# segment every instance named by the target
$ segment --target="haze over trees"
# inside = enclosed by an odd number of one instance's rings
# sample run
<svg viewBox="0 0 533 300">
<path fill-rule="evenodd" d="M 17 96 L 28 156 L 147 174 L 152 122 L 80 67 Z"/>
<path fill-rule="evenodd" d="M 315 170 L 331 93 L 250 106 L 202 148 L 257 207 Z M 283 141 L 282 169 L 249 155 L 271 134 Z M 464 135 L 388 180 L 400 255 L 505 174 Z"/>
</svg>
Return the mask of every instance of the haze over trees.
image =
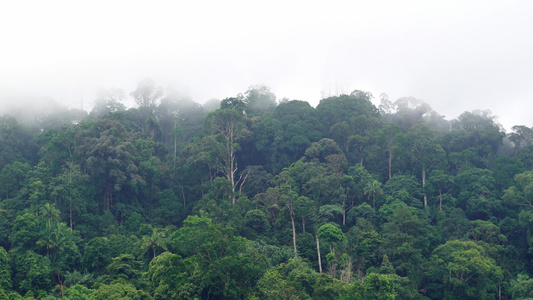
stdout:
<svg viewBox="0 0 533 300">
<path fill-rule="evenodd" d="M 322 99 L 316 108 L 301 100 L 278 100 L 268 87 L 255 85 L 240 94 L 201 105 L 173 90 L 165 90 L 147 78 L 131 94 L 138 106 L 128 109 L 123 102 L 127 93 L 117 88 L 98 94 L 91 112 L 56 106 L 44 111 L 13 111 L 0 117 L 0 299 L 466 299 L 526 299 L 533 296 L 533 129 L 519 123 L 507 134 L 489 111 L 464 112 L 457 119 L 447 120 L 420 99 L 403 98 L 393 101 L 383 94 L 378 108 L 372 103 L 373 95 L 362 91 Z"/>
</svg>

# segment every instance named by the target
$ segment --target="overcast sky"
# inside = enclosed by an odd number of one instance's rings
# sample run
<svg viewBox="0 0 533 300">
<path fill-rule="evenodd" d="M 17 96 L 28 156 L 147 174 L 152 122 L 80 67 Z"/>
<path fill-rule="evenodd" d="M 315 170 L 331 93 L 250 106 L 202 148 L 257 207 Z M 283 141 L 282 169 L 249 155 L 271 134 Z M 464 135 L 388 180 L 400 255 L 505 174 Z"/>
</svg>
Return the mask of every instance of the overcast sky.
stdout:
<svg viewBox="0 0 533 300">
<path fill-rule="evenodd" d="M 17 94 L 49 96 L 66 105 L 79 108 L 82 98 L 87 110 L 96 96 L 96 89 L 115 87 L 131 92 L 142 78 L 150 77 L 163 86 L 171 85 L 189 93 L 193 100 L 202 103 L 212 98 L 222 99 L 246 91 L 250 85 L 261 84 L 269 86 L 279 99 L 284 97 L 308 101 L 315 107 L 323 93 L 348 93 L 355 89 L 373 92 L 377 105 L 380 93 L 387 93 L 392 101 L 407 95 L 422 99 L 450 120 L 462 112 L 477 109 L 490 109 L 507 129 L 516 124 L 533 126 L 533 1 L 288 1 L 107 1 L 9 1 L 0 5 L 0 96 Z"/>
</svg>

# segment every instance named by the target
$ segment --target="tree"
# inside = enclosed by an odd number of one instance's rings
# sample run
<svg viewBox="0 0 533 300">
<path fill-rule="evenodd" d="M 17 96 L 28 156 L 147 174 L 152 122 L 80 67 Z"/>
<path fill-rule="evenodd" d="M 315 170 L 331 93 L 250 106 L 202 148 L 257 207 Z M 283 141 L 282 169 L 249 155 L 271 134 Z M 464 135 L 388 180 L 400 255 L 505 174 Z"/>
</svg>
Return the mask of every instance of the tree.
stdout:
<svg viewBox="0 0 533 300">
<path fill-rule="evenodd" d="M 371 194 L 372 196 L 372 201 L 373 207 L 375 210 L 375 198 L 376 194 L 379 195 L 383 194 L 383 189 L 382 191 L 381 186 L 382 184 L 378 181 L 374 179 L 367 182 L 364 189 L 364 195 L 368 194 L 369 199 Z"/>
<path fill-rule="evenodd" d="M 163 236 L 162 232 L 153 227 L 151 235 L 147 235 L 143 236 L 142 241 L 142 245 L 143 253 L 144 253 L 150 249 L 152 250 L 153 256 L 152 258 L 155 258 L 157 248 L 161 248 L 165 250 L 167 250 L 165 237 Z"/>
<path fill-rule="evenodd" d="M 378 138 L 381 144 L 383 144 L 388 154 L 388 178 L 390 179 L 392 176 L 392 162 L 394 155 L 394 153 L 398 151 L 398 147 L 399 141 L 401 141 L 403 137 L 399 127 L 393 123 L 385 123 L 378 133 Z"/>
<path fill-rule="evenodd" d="M 379 111 L 372 103 L 368 94 L 364 93 L 353 93 L 350 95 L 341 95 L 337 97 L 331 97 L 322 99 L 316 108 L 319 117 L 328 130 L 335 124 L 344 121 L 349 122 L 350 118 L 362 115 L 372 116 L 376 117 L 379 116 Z"/>
<path fill-rule="evenodd" d="M 515 204 L 521 206 L 533 207 L 533 171 L 526 171 L 515 176 L 514 179 L 517 184 L 507 189 L 504 194 L 503 198 L 506 202 Z"/>
<path fill-rule="evenodd" d="M 360 115 L 350 119 L 350 123 L 353 129 L 353 134 L 348 139 L 350 146 L 355 148 L 359 154 L 359 161 L 361 166 L 363 166 L 364 160 L 365 150 L 372 143 L 375 136 L 375 132 L 381 124 L 380 119 L 374 116 Z"/>
<path fill-rule="evenodd" d="M 257 283 L 257 287 L 262 299 L 267 299 L 272 300 L 276 299 L 291 300 L 302 299 L 300 294 L 296 292 L 298 292 L 293 284 L 282 277 L 279 271 L 275 268 L 271 268 L 265 272 L 265 273 Z"/>
<path fill-rule="evenodd" d="M 246 114 L 250 116 L 259 115 L 266 111 L 274 109 L 276 106 L 276 96 L 270 91 L 268 87 L 260 85 L 256 85 L 254 86 L 250 86 L 248 90 L 244 93 L 246 95 L 242 102 L 246 105 Z"/>
<path fill-rule="evenodd" d="M 407 135 L 407 141 L 410 146 L 410 153 L 413 160 L 421 167 L 422 187 L 424 190 L 426 183 L 426 174 L 433 168 L 445 164 L 446 154 L 440 145 L 435 142 L 434 133 L 426 124 L 418 124 L 411 127 Z M 424 192 L 424 209 L 427 205 L 427 196 Z"/>
<path fill-rule="evenodd" d="M 391 300 L 395 300 L 394 285 L 388 275 L 372 273 L 367 275 L 364 279 L 363 287 L 362 292 L 362 299 L 371 299 L 380 300 L 384 299 Z"/>
<path fill-rule="evenodd" d="M 127 183 L 134 185 L 138 183 L 143 183 L 143 179 L 136 173 L 138 169 L 133 160 L 135 150 L 131 141 L 131 135 L 128 133 L 123 125 L 116 121 L 110 120 L 100 120 L 94 122 L 88 129 L 81 131 L 76 135 L 76 139 L 78 146 L 76 150 L 77 154 L 82 158 L 82 164 L 92 177 L 94 182 L 103 188 L 104 208 L 108 211 L 111 206 L 114 194 L 122 189 L 122 186 Z"/>
<path fill-rule="evenodd" d="M 11 275 L 11 269 L 9 263 L 8 257 L 8 253 L 6 251 L 3 247 L 0 247 L 0 289 L 3 290 L 7 291 L 11 290 L 12 286 Z"/>
<path fill-rule="evenodd" d="M 261 157 L 265 160 L 265 168 L 272 173 L 278 173 L 284 168 L 289 166 L 303 156 L 307 148 L 314 142 L 319 140 L 323 137 L 324 127 L 318 118 L 316 110 L 306 102 L 297 100 L 293 100 L 279 104 L 273 111 L 271 116 L 263 115 L 259 124 L 253 129 L 254 139 L 254 144 Z"/>
<path fill-rule="evenodd" d="M 330 275 L 336 278 L 336 262 L 339 255 L 335 253 L 335 247 L 339 244 L 345 241 L 345 236 L 342 230 L 330 223 L 326 223 L 318 228 L 317 238 L 321 239 L 325 244 L 325 246 L 329 246 L 331 252 L 327 256 L 330 267 Z"/>
<path fill-rule="evenodd" d="M 150 295 L 146 291 L 136 289 L 132 284 L 127 283 L 124 281 L 120 281 L 105 285 L 107 284 L 100 285 L 98 289 L 93 292 L 92 297 L 95 300 L 105 300 L 109 299 L 126 300 L 138 300 L 151 299 Z"/>
<path fill-rule="evenodd" d="M 63 299 L 66 300 L 90 300 L 92 299 L 91 295 L 94 291 L 82 285 L 78 284 L 64 290 L 64 295 Z"/>
<path fill-rule="evenodd" d="M 149 78 L 146 78 L 138 83 L 136 90 L 130 93 L 130 94 L 135 100 L 140 109 L 148 113 L 149 114 L 145 116 L 151 115 L 153 112 L 163 94 L 163 89 L 156 85 L 155 81 Z"/>
<path fill-rule="evenodd" d="M 27 251 L 23 251 L 14 256 L 13 263 L 14 279 L 13 277 L 14 288 L 22 294 L 24 294 L 30 291 L 35 294 L 40 290 L 48 290 L 51 286 L 52 271 L 50 261 L 47 256 L 42 256 L 28 249 Z"/>
<path fill-rule="evenodd" d="M 126 110 L 126 106 L 122 103 L 126 98 L 126 94 L 122 89 L 116 88 L 111 88 L 98 91 L 94 106 L 89 115 L 95 119 L 99 119 L 108 115 L 112 113 L 118 112 L 122 112 Z"/>
<path fill-rule="evenodd" d="M 111 262 L 112 256 L 111 250 L 108 239 L 105 237 L 95 237 L 86 244 L 84 254 L 82 260 L 82 265 L 86 268 L 91 272 L 99 272 L 103 271 L 106 266 Z"/>
<path fill-rule="evenodd" d="M 498 285 L 503 279 L 502 271 L 495 261 L 487 255 L 482 247 L 471 241 L 461 241 L 453 240 L 437 247 L 433 252 L 431 259 L 431 266 L 429 275 L 432 281 L 440 284 L 438 293 L 444 298 L 465 299 L 482 299 L 495 298 Z M 430 294 L 437 291 L 431 289 L 427 291 Z"/>
<path fill-rule="evenodd" d="M 524 146 L 523 143 L 533 138 L 533 129 L 526 127 L 528 126 L 520 125 L 516 125 L 512 127 L 513 132 L 508 135 L 508 139 L 514 143 L 516 154 L 518 153 L 520 149 Z"/>
<path fill-rule="evenodd" d="M 191 299 L 199 295 L 201 287 L 192 283 L 196 280 L 194 266 L 190 261 L 183 260 L 181 256 L 168 252 L 164 252 L 151 260 L 147 271 L 144 275 L 150 286 L 154 300 L 173 299 Z"/>
<path fill-rule="evenodd" d="M 122 254 L 112 259 L 111 263 L 106 267 L 106 275 L 113 279 L 123 278 L 124 279 L 131 283 L 137 283 L 138 285 L 138 280 L 141 274 L 140 270 L 142 265 L 140 261 L 136 260 L 133 254 Z"/>
<path fill-rule="evenodd" d="M 238 183 L 235 177 L 237 170 L 236 152 L 239 150 L 238 140 L 244 137 L 246 133 L 246 129 L 243 120 L 243 116 L 233 109 L 228 109 L 224 110 L 218 110 L 208 115 L 206 122 L 211 130 L 215 132 L 222 137 L 222 141 L 217 139 L 217 168 L 231 183 L 233 195 L 231 197 L 232 204 L 236 203 L 235 190 Z"/>
<path fill-rule="evenodd" d="M 448 189 L 453 185 L 453 177 L 445 173 L 441 170 L 433 170 L 429 179 L 429 181 L 433 184 L 437 186 L 439 193 L 439 209 L 442 210 L 443 194 L 443 190 Z"/>
</svg>

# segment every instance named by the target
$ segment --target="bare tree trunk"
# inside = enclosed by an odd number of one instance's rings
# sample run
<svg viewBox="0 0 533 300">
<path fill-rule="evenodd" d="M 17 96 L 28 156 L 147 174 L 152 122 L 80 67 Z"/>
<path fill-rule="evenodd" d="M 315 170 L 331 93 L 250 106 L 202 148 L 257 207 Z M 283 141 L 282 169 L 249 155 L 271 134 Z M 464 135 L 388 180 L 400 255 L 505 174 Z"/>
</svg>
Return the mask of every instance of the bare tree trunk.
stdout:
<svg viewBox="0 0 533 300">
<path fill-rule="evenodd" d="M 442 194 L 442 189 L 443 188 L 439 187 L 439 194 L 440 200 L 439 205 L 441 212 L 442 210 L 442 203 L 443 199 Z"/>
<path fill-rule="evenodd" d="M 71 230 L 73 229 L 72 214 L 72 204 L 70 201 L 69 206 L 69 222 Z M 72 202 L 72 199 L 71 200 Z"/>
<path fill-rule="evenodd" d="M 346 220 L 346 208 L 345 201 L 343 201 L 343 224 L 342 224 L 344 227 Z"/>
<path fill-rule="evenodd" d="M 292 210 L 291 211 L 291 218 L 292 228 L 293 242 L 295 257 L 297 257 L 298 256 L 297 251 L 296 237 L 295 226 L 294 214 Z"/>
<path fill-rule="evenodd" d="M 176 131 L 177 125 L 175 121 L 174 128 L 174 148 L 173 159 L 174 175 L 175 175 L 176 162 L 177 154 L 177 140 Z"/>
<path fill-rule="evenodd" d="M 318 234 L 317 232 L 316 237 L 317 250 L 318 258 L 319 272 L 322 273 L 322 266 L 321 261 L 320 248 Z"/>
<path fill-rule="evenodd" d="M 352 260 L 351 256 L 349 256 L 347 264 L 343 270 L 341 270 L 340 276 L 340 280 L 344 282 L 349 283 L 351 279 L 352 267 Z"/>
<path fill-rule="evenodd" d="M 424 208 L 428 207 L 427 206 L 427 196 L 425 190 L 426 173 L 426 171 L 424 165 L 422 165 L 422 186 L 424 190 Z"/>
<path fill-rule="evenodd" d="M 391 177 L 392 170 L 391 172 L 392 168 L 392 151 L 393 150 L 389 149 L 389 156 L 388 160 L 389 170 L 388 176 L 389 174 L 389 180 L 392 176 Z"/>
</svg>

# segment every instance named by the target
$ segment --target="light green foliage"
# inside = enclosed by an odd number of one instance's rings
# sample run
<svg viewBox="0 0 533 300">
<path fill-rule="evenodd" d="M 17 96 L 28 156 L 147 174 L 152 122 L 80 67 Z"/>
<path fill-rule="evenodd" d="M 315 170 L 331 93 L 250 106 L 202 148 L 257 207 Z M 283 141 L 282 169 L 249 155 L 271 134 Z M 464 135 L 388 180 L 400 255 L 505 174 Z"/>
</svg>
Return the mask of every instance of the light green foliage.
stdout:
<svg viewBox="0 0 533 300">
<path fill-rule="evenodd" d="M 342 230 L 330 223 L 329 223 L 322 225 L 318 230 L 318 236 L 325 244 L 329 246 L 332 252 L 334 252 L 334 249 L 337 244 L 341 243 L 345 240 L 345 236 Z"/>
<path fill-rule="evenodd" d="M 102 285 L 97 289 L 91 295 L 94 300 L 106 300 L 110 299 L 125 300 L 148 300 L 152 299 L 150 295 L 146 292 L 142 290 L 138 290 L 132 285 L 125 282 L 118 281 L 108 285 Z"/>
<path fill-rule="evenodd" d="M 512 296 L 512 299 L 517 299 L 524 300 L 533 298 L 533 279 L 529 278 L 528 275 L 524 274 L 518 274 L 517 279 L 511 281 L 511 288 L 510 288 Z"/>
<path fill-rule="evenodd" d="M 533 172 L 527 171 L 522 173 L 518 174 L 513 178 L 516 184 L 507 189 L 503 198 L 507 203 L 523 206 L 528 206 L 533 207 Z"/>
<path fill-rule="evenodd" d="M 362 295 L 361 299 L 376 300 L 391 300 L 395 299 L 394 286 L 388 275 L 372 273 L 365 277 L 363 285 Z"/>
<path fill-rule="evenodd" d="M 144 276 L 149 283 L 154 299 L 190 299 L 199 293 L 200 287 L 191 283 L 194 279 L 194 267 L 189 261 L 185 261 L 178 255 L 168 252 L 164 252 L 157 256 L 150 262 L 148 270 L 144 275 Z"/>
<path fill-rule="evenodd" d="M 448 287 L 448 289 L 439 291 L 444 293 L 444 297 L 456 297 L 456 299 L 480 299 L 492 297 L 496 295 L 498 284 L 503 280 L 503 274 L 501 269 L 492 258 L 488 257 L 482 247 L 471 241 L 449 241 L 443 245 L 438 246 L 433 252 L 431 259 L 432 266 L 430 275 L 435 282 Z"/>
<path fill-rule="evenodd" d="M 93 290 L 90 289 L 82 285 L 75 285 L 69 288 L 68 288 L 64 291 L 64 295 L 63 299 L 68 300 L 93 300 L 92 296 Z"/>
</svg>

